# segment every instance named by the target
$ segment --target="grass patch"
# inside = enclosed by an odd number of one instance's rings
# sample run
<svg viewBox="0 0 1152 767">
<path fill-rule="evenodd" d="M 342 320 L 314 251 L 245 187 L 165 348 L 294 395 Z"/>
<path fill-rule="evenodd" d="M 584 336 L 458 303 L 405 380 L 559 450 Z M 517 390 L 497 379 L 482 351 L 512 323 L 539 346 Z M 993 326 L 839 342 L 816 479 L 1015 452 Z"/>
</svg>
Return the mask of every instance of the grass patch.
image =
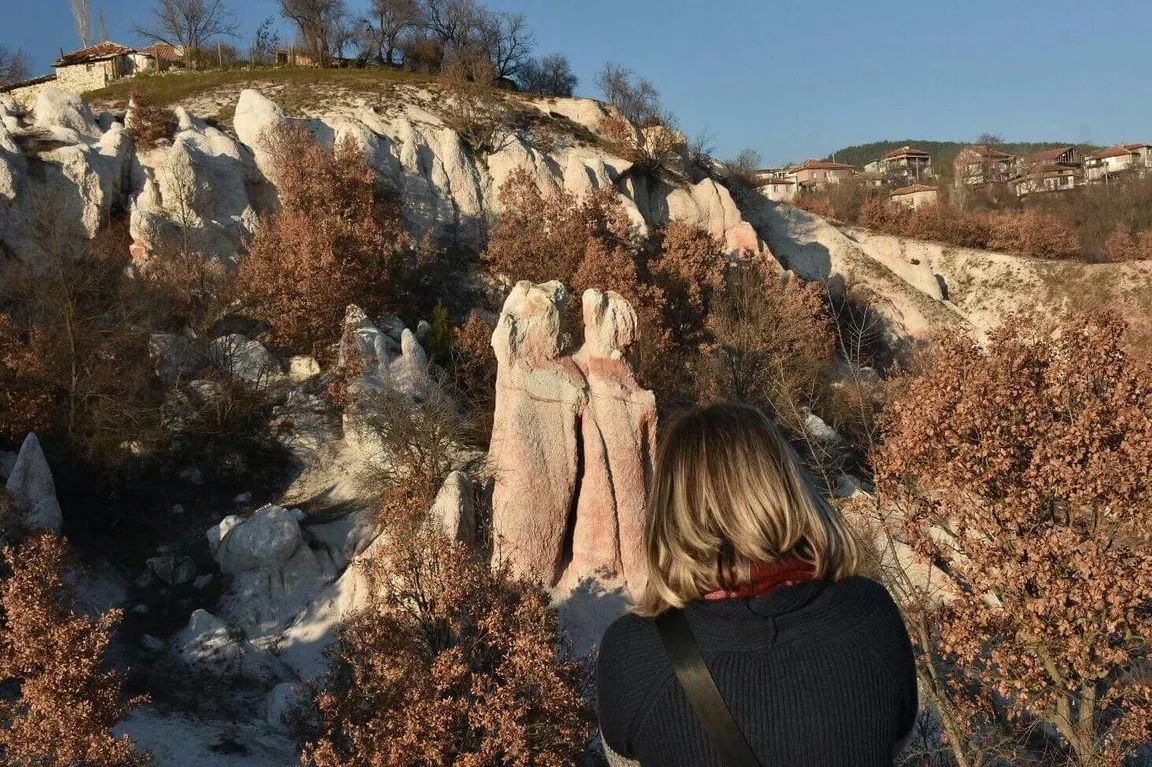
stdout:
<svg viewBox="0 0 1152 767">
<path fill-rule="evenodd" d="M 332 89 L 367 94 L 383 94 L 402 84 L 425 84 L 432 81 L 430 76 L 388 69 L 246 68 L 238 69 L 199 71 L 173 71 L 161 74 L 146 74 L 117 81 L 104 88 L 87 93 L 86 98 L 94 104 L 125 107 L 131 94 L 135 92 L 157 107 L 169 107 L 216 90 L 239 90 L 250 87 L 291 86 L 305 94 L 316 90 L 321 95 L 330 94 Z"/>
</svg>

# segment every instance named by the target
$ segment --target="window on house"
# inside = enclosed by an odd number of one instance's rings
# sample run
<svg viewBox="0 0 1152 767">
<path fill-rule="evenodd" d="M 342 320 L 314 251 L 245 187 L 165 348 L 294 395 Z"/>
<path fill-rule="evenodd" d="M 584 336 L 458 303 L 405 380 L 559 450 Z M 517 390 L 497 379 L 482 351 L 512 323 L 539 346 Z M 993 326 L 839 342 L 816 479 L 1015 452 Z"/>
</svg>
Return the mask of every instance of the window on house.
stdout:
<svg viewBox="0 0 1152 767">
<path fill-rule="evenodd" d="M 86 71 L 93 71 L 95 66 L 94 63 L 90 62 L 86 64 Z"/>
</svg>

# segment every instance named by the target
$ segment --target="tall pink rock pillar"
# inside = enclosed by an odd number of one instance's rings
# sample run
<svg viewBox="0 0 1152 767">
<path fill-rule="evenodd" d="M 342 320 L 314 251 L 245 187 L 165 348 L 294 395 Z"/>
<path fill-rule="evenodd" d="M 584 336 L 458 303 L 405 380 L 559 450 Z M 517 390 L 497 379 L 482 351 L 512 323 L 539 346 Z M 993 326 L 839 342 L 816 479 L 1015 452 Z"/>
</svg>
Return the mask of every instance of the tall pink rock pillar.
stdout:
<svg viewBox="0 0 1152 767">
<path fill-rule="evenodd" d="M 494 558 L 508 561 L 515 574 L 535 578 L 548 587 L 557 581 L 565 565 L 567 543 L 579 480 L 581 459 L 579 421 L 587 403 L 586 385 L 582 374 L 570 357 L 562 356 L 561 315 L 569 291 L 557 281 L 537 285 L 526 281 L 518 283 L 506 300 L 491 342 L 498 362 L 495 413 L 489 460 L 494 474 L 493 509 Z"/>
<path fill-rule="evenodd" d="M 625 353 L 638 337 L 637 317 L 633 307 L 617 293 L 586 290 L 582 297 L 585 342 L 573 357 L 588 385 L 588 406 L 580 422 L 583 452 L 583 473 L 578 491 L 570 564 L 563 580 L 572 585 L 580 578 L 603 573 L 621 574 L 633 595 L 639 595 L 645 581 L 643 538 L 648 494 L 651 483 L 657 418 L 655 395 L 638 384 Z"/>
</svg>

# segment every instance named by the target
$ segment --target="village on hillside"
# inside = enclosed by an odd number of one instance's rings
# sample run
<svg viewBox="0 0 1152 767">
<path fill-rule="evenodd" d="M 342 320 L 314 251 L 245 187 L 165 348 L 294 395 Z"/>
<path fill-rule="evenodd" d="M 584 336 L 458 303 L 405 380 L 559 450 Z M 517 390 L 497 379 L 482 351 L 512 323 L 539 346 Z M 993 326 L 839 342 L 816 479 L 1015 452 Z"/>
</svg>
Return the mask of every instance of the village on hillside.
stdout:
<svg viewBox="0 0 1152 767">
<path fill-rule="evenodd" d="M 1152 144 L 1139 142 L 1119 144 L 1084 154 L 1074 146 L 1058 147 L 1023 156 L 1012 155 L 985 144 L 966 146 L 953 161 L 952 187 L 960 194 L 997 185 L 1006 186 L 1017 197 L 1066 191 L 1089 185 L 1110 183 L 1127 178 L 1146 175 L 1152 167 Z M 757 170 L 752 177 L 765 196 L 777 201 L 791 201 L 805 190 L 815 190 L 853 178 L 887 192 L 891 202 L 914 209 L 937 202 L 940 197 L 940 177 L 933 168 L 930 153 L 911 146 L 903 146 L 865 165 L 862 172 L 851 165 L 828 160 L 807 159 L 803 164 Z"/>
</svg>

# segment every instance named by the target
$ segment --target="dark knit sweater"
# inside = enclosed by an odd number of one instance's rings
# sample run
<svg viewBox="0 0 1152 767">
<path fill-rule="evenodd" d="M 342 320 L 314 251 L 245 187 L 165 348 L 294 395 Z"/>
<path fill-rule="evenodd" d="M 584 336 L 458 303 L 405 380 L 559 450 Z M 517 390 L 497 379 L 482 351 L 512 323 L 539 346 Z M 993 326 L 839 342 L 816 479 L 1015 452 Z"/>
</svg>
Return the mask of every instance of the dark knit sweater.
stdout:
<svg viewBox="0 0 1152 767">
<path fill-rule="evenodd" d="M 898 609 L 882 585 L 858 576 L 841 582 L 817 581 L 778 588 L 758 597 L 692 602 L 685 611 L 704 660 L 739 725 L 763 766 L 803 767 L 889 767 L 895 746 L 911 731 L 917 711 L 917 688 L 911 644 Z M 722 767 L 719 757 L 695 716 L 668 659 L 653 621 L 628 614 L 611 624 L 601 643 L 598 672 L 600 722 L 606 745 L 621 756 L 639 761 L 645 767 Z"/>
</svg>

